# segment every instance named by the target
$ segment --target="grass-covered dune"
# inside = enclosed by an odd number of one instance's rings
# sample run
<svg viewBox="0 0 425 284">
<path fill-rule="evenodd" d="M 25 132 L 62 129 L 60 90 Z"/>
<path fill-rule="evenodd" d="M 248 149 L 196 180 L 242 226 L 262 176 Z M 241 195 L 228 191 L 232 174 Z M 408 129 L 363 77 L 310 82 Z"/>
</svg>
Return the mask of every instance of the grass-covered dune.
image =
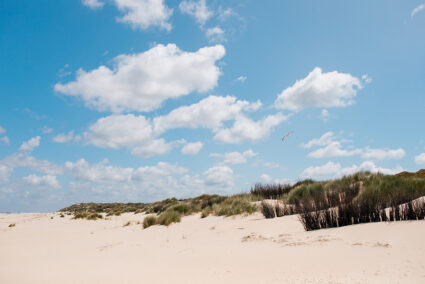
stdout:
<svg viewBox="0 0 425 284">
<path fill-rule="evenodd" d="M 80 203 L 61 209 L 60 212 L 72 212 L 76 218 L 96 219 L 103 217 L 98 213 L 104 213 L 108 216 L 129 212 L 151 214 L 143 223 L 145 228 L 156 224 L 167 225 L 176 222 L 180 222 L 182 216 L 189 215 L 200 212 L 202 219 L 208 215 L 227 216 L 242 214 L 251 214 L 260 210 L 266 218 L 273 218 L 297 213 L 306 230 L 311 230 L 370 222 L 425 219 L 425 205 L 424 200 L 419 198 L 425 196 L 425 170 L 421 170 L 415 173 L 404 172 L 394 175 L 373 174 L 369 172 L 362 172 L 336 179 L 324 181 L 303 180 L 293 184 L 257 184 L 252 187 L 249 193 L 239 194 L 231 196 L 209 195 L 205 194 L 194 198 L 182 199 L 171 198 L 152 203 Z M 278 200 L 270 203 L 270 199 Z"/>
</svg>

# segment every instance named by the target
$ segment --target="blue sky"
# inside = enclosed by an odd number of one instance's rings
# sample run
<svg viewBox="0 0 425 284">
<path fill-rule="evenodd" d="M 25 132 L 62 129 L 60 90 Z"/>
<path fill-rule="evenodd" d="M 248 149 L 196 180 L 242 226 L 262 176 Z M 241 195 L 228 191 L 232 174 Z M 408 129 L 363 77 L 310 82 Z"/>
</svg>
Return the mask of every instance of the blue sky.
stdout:
<svg viewBox="0 0 425 284">
<path fill-rule="evenodd" d="M 261 1 L 77 0 L 39 1 L 2 1 L 0 8 L 0 212 L 52 211 L 77 202 L 148 202 L 174 196 L 181 198 L 207 193 L 231 194 L 246 191 L 256 182 L 292 182 L 305 178 L 324 179 L 338 177 L 362 170 L 392 174 L 403 170 L 414 171 L 425 167 L 425 1 Z M 280 138 L 290 131 L 294 131 L 284 142 Z"/>
</svg>

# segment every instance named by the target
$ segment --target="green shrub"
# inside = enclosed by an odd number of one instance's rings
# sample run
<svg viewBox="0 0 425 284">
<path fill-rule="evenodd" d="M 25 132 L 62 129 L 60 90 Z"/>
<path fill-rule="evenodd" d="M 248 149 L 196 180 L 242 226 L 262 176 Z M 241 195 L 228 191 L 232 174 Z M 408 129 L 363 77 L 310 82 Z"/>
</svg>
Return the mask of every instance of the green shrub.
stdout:
<svg viewBox="0 0 425 284">
<path fill-rule="evenodd" d="M 176 223 L 181 221 L 181 216 L 177 211 L 171 210 L 167 210 L 159 215 L 158 219 L 158 223 L 162 225 L 168 226 L 172 223 Z"/>
<path fill-rule="evenodd" d="M 148 215 L 150 216 L 146 216 L 143 221 L 143 228 L 145 229 L 151 226 L 158 224 L 158 220 L 156 216 L 152 215 Z"/>
</svg>

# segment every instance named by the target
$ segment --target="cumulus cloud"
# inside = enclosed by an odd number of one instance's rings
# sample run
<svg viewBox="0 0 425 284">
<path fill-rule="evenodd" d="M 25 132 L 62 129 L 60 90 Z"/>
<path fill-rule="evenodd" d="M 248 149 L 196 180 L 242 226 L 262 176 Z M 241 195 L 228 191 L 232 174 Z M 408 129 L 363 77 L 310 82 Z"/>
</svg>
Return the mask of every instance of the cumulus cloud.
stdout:
<svg viewBox="0 0 425 284">
<path fill-rule="evenodd" d="M 313 139 L 306 143 L 301 145 L 302 147 L 306 148 L 310 148 L 314 146 L 326 146 L 309 153 L 307 157 L 316 158 L 343 157 L 358 155 L 365 159 L 388 160 L 394 159 L 399 160 L 405 156 L 405 152 L 403 148 L 393 149 L 386 148 L 380 149 L 375 149 L 368 147 L 349 150 L 343 149 L 342 143 L 352 141 L 342 139 L 338 141 L 335 136 L 333 132 L 327 132 L 320 137 Z"/>
<path fill-rule="evenodd" d="M 140 29 L 145 30 L 151 27 L 156 26 L 162 29 L 169 31 L 172 29 L 172 25 L 168 22 L 173 13 L 173 9 L 171 9 L 164 4 L 164 0 L 114 0 L 116 6 L 124 15 L 116 20 L 120 22 L 128 24 L 135 29 Z"/>
<path fill-rule="evenodd" d="M 34 150 L 33 149 L 39 146 L 40 142 L 40 136 L 36 136 L 27 141 L 23 143 L 22 144 L 19 149 L 21 151 L 26 151 L 30 152 Z"/>
<path fill-rule="evenodd" d="M 250 103 L 249 101 L 239 100 L 233 96 L 228 96 L 224 97 L 218 96 L 210 96 L 190 106 L 183 106 L 175 109 L 165 116 L 156 117 L 153 121 L 155 133 L 162 133 L 168 129 L 183 128 L 208 128 L 216 131 L 222 127 L 224 121 L 234 120 L 237 117 L 241 115 L 243 111 L 253 111 L 258 109 L 262 106 L 260 101 Z"/>
<path fill-rule="evenodd" d="M 143 116 L 136 116 L 132 114 L 128 114 L 126 115 L 112 115 L 98 119 L 94 124 L 89 127 L 89 131 L 84 134 L 85 137 L 88 143 L 101 148 L 107 148 L 116 149 L 127 148 L 131 150 L 133 155 L 147 157 L 164 154 L 171 150 L 172 146 L 163 139 L 157 139 L 154 137 L 152 127 L 150 121 Z"/>
<path fill-rule="evenodd" d="M 352 174 L 356 172 L 367 171 L 374 173 L 379 173 L 391 175 L 403 171 L 403 169 L 400 165 L 392 169 L 379 167 L 375 165 L 375 163 L 371 161 L 364 161 L 360 166 L 354 165 L 350 167 L 343 168 L 340 163 L 329 162 L 321 166 L 313 167 L 309 167 L 304 170 L 301 175 L 302 178 L 322 178 L 330 176 L 339 177 Z"/>
<path fill-rule="evenodd" d="M 361 153 L 362 158 L 368 159 L 387 160 L 393 159 L 398 160 L 404 157 L 405 156 L 405 152 L 402 148 L 396 149 L 387 149 L 389 148 L 381 149 L 372 149 L 368 147 L 366 147 L 366 148 L 362 150 L 362 155 Z"/>
<path fill-rule="evenodd" d="M 415 163 L 419 165 L 425 165 L 425 153 L 423 153 L 419 154 L 419 155 L 415 157 Z"/>
<path fill-rule="evenodd" d="M 212 17 L 214 13 L 210 10 L 208 8 L 205 0 L 192 1 L 190 0 L 183 0 L 179 5 L 179 9 L 183 14 L 187 14 L 193 17 L 194 17 L 198 24 L 202 26 Z"/>
<path fill-rule="evenodd" d="M 51 189 L 57 189 L 61 187 L 60 183 L 57 181 L 56 176 L 51 175 L 39 176 L 32 174 L 27 176 L 22 178 L 22 179 L 26 185 L 35 187 Z"/>
<path fill-rule="evenodd" d="M 210 42 L 225 42 L 226 40 L 225 33 L 223 29 L 217 26 L 216 27 L 210 28 L 208 28 L 205 32 L 206 35 Z"/>
<path fill-rule="evenodd" d="M 202 93 L 211 90 L 216 86 L 221 73 L 219 68 L 215 65 L 216 61 L 221 59 L 225 54 L 225 48 L 221 45 L 202 48 L 195 52 L 183 52 L 174 44 L 163 45 L 159 44 L 145 52 L 128 55 L 119 55 L 114 60 L 115 64 L 112 69 L 102 65 L 96 69 L 87 72 L 81 69 L 77 73 L 76 80 L 65 84 L 57 83 L 54 88 L 57 92 L 81 98 L 87 106 L 100 111 L 111 111 L 117 113 L 125 111 L 149 111 L 159 108 L 166 99 L 181 97 L 195 91 Z"/>
<path fill-rule="evenodd" d="M 53 141 L 57 143 L 67 143 L 72 141 L 77 142 L 81 141 L 81 136 L 79 135 L 74 136 L 74 131 L 70 131 L 66 134 L 67 133 L 61 133 L 57 135 L 53 138 Z"/>
<path fill-rule="evenodd" d="M 273 180 L 272 179 L 268 174 L 262 174 L 260 177 L 260 181 L 264 183 L 269 183 Z"/>
<path fill-rule="evenodd" d="M 333 141 L 325 147 L 321 148 L 309 153 L 307 157 L 316 158 L 338 157 L 344 157 L 356 155 L 363 153 L 361 149 L 347 150 L 342 149 L 342 146 L 340 142 L 336 141 Z"/>
<path fill-rule="evenodd" d="M 83 5 L 88 7 L 92 9 L 99 9 L 103 7 L 104 5 L 104 3 L 98 0 L 82 0 L 82 3 Z"/>
<path fill-rule="evenodd" d="M 420 4 L 419 6 L 412 10 L 411 14 L 411 18 L 412 17 L 419 12 L 425 9 L 425 4 Z"/>
<path fill-rule="evenodd" d="M 258 153 L 256 153 L 250 149 L 244 152 L 236 152 L 238 151 L 232 152 L 228 152 L 224 154 L 215 153 L 211 153 L 210 156 L 212 157 L 216 157 L 221 158 L 224 160 L 219 164 L 224 165 L 228 164 L 227 165 L 231 164 L 233 165 L 238 164 L 242 164 L 246 163 L 248 159 L 254 157 L 258 155 Z"/>
<path fill-rule="evenodd" d="M 255 142 L 263 139 L 268 136 L 273 128 L 285 121 L 290 117 L 286 116 L 280 113 L 266 116 L 264 119 L 258 121 L 254 121 L 245 116 L 241 115 L 237 117 L 232 127 L 228 128 L 219 129 L 216 133 L 214 139 L 219 142 L 226 143 L 236 144 L 240 143 L 244 141 L 250 141 Z"/>
<path fill-rule="evenodd" d="M 305 78 L 296 81 L 295 84 L 289 87 L 279 94 L 275 102 L 275 107 L 279 109 L 285 109 L 293 111 L 298 111 L 304 108 L 311 107 L 342 107 L 350 105 L 354 103 L 354 99 L 359 89 L 363 87 L 360 79 L 347 73 L 341 73 L 337 71 L 323 73 L 321 68 L 317 67 Z"/>
<path fill-rule="evenodd" d="M 234 184 L 234 173 L 232 169 L 230 167 L 226 166 L 215 166 L 208 169 L 208 170 L 203 173 L 204 180 L 206 185 L 221 185 L 225 187 L 232 187 Z"/>
<path fill-rule="evenodd" d="M 334 141 L 335 136 L 333 132 L 329 131 L 331 132 L 327 132 L 324 134 L 319 138 L 315 138 L 306 143 L 301 144 L 302 147 L 306 148 L 310 148 L 314 146 L 324 146 L 329 144 Z"/>
<path fill-rule="evenodd" d="M 185 155 L 194 155 L 198 154 L 201 149 L 202 149 L 203 145 L 203 143 L 198 141 L 199 142 L 188 143 L 182 148 L 181 153 Z"/>
</svg>

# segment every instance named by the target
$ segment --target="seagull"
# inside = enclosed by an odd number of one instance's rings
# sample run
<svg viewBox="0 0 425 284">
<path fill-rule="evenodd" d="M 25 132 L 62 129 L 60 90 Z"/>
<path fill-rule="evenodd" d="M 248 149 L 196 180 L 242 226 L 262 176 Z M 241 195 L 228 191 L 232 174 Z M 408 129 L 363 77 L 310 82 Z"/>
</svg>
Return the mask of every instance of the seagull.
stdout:
<svg viewBox="0 0 425 284">
<path fill-rule="evenodd" d="M 282 138 L 282 142 L 283 141 L 293 133 L 293 131 L 288 132 L 286 135 L 285 134 Z"/>
</svg>

